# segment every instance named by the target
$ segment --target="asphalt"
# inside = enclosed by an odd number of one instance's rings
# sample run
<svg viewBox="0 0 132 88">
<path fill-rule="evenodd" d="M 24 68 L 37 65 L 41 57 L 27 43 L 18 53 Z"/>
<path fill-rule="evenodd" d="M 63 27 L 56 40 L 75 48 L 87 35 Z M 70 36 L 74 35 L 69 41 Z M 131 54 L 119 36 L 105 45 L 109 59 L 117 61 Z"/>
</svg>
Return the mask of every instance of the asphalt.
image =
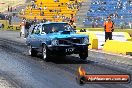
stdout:
<svg viewBox="0 0 132 88">
<path fill-rule="evenodd" d="M 66 58 L 58 57 L 54 57 L 50 62 L 46 62 L 41 59 L 39 55 L 37 57 L 33 57 L 29 56 L 27 52 L 28 52 L 27 47 L 25 44 L 25 39 L 19 37 L 19 33 L 18 32 L 6 31 L 0 31 L 0 70 L 1 76 L 6 76 L 7 79 L 6 80 L 11 82 L 10 85 L 15 85 L 15 87 L 14 88 L 60 88 L 119 88 L 131 88 L 132 84 L 131 82 L 128 84 L 88 84 L 81 86 L 77 84 L 76 79 L 76 75 L 78 67 L 81 66 L 86 70 L 88 74 L 128 74 L 132 75 L 131 69 L 132 71 L 132 66 L 127 64 L 123 64 L 117 63 L 119 64 L 112 63 L 110 63 L 112 62 L 104 59 L 106 58 L 101 58 L 102 56 L 106 54 L 100 54 L 96 52 L 90 51 L 89 54 L 88 61 L 83 61 L 79 59 L 78 55 L 74 55 L 65 57 Z"/>
<path fill-rule="evenodd" d="M 9 81 L 11 80 L 5 78 L 5 77 L 2 76 L 4 75 L 0 76 L 0 88 L 16 88 L 18 86 L 16 86 L 11 82 L 13 81 Z M 1 75 L 1 74 L 0 73 L 0 75 Z"/>
</svg>

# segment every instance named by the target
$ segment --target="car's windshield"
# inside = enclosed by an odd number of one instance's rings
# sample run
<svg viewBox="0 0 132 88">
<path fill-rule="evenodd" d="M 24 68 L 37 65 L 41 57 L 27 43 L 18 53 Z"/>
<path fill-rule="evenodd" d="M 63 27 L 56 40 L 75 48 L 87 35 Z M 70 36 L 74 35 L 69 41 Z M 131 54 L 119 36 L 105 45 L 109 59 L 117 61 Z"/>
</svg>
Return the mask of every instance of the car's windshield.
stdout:
<svg viewBox="0 0 132 88">
<path fill-rule="evenodd" d="M 42 27 L 42 33 L 51 33 L 61 31 L 73 31 L 73 29 L 69 24 L 65 23 L 52 23 L 48 24 L 44 24 Z"/>
</svg>

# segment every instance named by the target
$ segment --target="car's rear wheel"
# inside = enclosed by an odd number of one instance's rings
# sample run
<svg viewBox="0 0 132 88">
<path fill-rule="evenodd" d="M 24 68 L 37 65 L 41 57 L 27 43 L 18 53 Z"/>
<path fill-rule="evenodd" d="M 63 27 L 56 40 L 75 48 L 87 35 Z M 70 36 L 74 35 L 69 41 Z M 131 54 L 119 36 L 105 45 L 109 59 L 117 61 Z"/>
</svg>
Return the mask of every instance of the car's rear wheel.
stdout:
<svg viewBox="0 0 132 88">
<path fill-rule="evenodd" d="M 79 53 L 79 57 L 83 60 L 87 60 L 88 54 L 88 50 L 84 51 Z"/>
<path fill-rule="evenodd" d="M 33 48 L 32 47 L 32 46 L 27 47 L 29 48 L 28 53 L 29 51 L 29 55 L 32 55 L 30 56 L 35 57 L 37 55 L 37 51 Z"/>
<path fill-rule="evenodd" d="M 42 59 L 45 61 L 49 61 L 49 52 L 46 45 L 44 44 L 42 47 Z"/>
</svg>

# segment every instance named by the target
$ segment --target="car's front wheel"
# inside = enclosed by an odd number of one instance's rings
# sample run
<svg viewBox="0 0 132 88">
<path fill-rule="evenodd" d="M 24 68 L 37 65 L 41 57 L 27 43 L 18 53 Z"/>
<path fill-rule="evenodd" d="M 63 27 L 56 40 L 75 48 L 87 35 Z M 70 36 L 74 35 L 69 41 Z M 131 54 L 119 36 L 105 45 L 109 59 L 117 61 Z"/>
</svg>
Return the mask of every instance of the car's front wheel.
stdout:
<svg viewBox="0 0 132 88">
<path fill-rule="evenodd" d="M 33 48 L 32 47 L 32 46 L 27 47 L 29 48 L 28 51 L 29 55 L 32 55 L 30 56 L 35 57 L 37 55 L 37 51 Z"/>
<path fill-rule="evenodd" d="M 87 60 L 88 54 L 88 50 L 84 51 L 79 53 L 79 57 L 83 60 Z"/>
<path fill-rule="evenodd" d="M 49 52 L 46 45 L 43 45 L 42 48 L 42 58 L 44 61 L 48 61 L 49 59 Z"/>
</svg>

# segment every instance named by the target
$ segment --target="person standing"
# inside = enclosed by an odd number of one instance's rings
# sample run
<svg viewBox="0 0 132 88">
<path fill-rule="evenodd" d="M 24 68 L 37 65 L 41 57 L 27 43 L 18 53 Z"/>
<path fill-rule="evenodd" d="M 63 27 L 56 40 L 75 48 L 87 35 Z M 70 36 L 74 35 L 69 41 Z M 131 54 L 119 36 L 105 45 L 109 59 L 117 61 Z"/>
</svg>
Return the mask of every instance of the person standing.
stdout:
<svg viewBox="0 0 132 88">
<path fill-rule="evenodd" d="M 110 16 L 106 18 L 108 18 L 108 20 L 104 22 L 104 26 L 105 34 L 105 43 L 107 39 L 112 40 L 112 33 L 114 30 L 114 22 L 112 21 Z"/>
<path fill-rule="evenodd" d="M 8 13 L 10 10 L 10 6 L 8 4 Z"/>
<path fill-rule="evenodd" d="M 12 5 L 10 8 L 10 12 L 12 12 Z"/>
<path fill-rule="evenodd" d="M 20 37 L 25 36 L 25 21 L 24 19 L 21 23 L 21 28 Z"/>
<path fill-rule="evenodd" d="M 27 21 L 25 25 L 25 37 L 24 35 L 25 38 L 28 37 L 29 33 L 29 29 L 31 26 L 31 24 Z"/>
<path fill-rule="evenodd" d="M 10 26 L 12 23 L 12 16 L 10 15 L 8 16 L 9 24 Z"/>
<path fill-rule="evenodd" d="M 73 14 L 71 14 L 70 22 L 69 22 L 71 26 L 72 26 L 75 21 L 75 16 L 74 18 Z"/>
<path fill-rule="evenodd" d="M 34 24 L 38 23 L 37 22 L 37 18 L 35 16 L 34 18 Z"/>
</svg>

